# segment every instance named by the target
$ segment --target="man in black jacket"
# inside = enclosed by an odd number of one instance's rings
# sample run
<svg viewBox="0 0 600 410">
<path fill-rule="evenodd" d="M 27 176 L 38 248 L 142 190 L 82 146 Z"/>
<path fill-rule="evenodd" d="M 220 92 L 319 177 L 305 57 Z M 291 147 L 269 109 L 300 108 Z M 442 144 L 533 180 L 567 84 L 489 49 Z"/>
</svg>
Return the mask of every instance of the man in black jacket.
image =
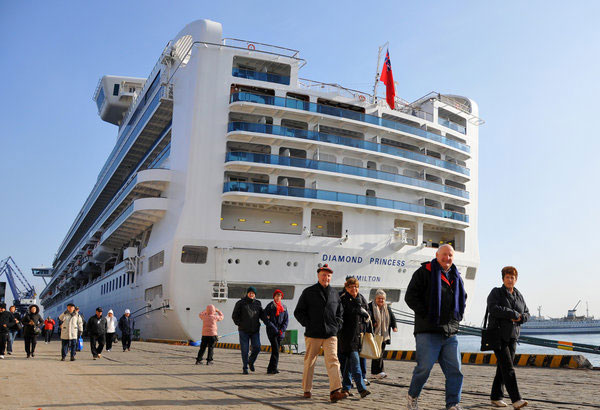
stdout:
<svg viewBox="0 0 600 410">
<path fill-rule="evenodd" d="M 102 316 L 102 308 L 98 307 L 96 310 L 96 314 L 89 319 L 87 323 L 87 330 L 90 341 L 91 351 L 94 360 L 102 357 L 101 353 L 104 347 L 106 340 L 107 323 L 106 318 Z"/>
<path fill-rule="evenodd" d="M 0 303 L 0 359 L 4 359 L 5 347 L 8 339 L 8 335 L 10 327 L 16 322 L 13 316 L 10 312 L 6 311 L 6 303 Z"/>
<path fill-rule="evenodd" d="M 326 368 L 328 373 L 330 390 L 330 401 L 336 402 L 348 396 L 341 391 L 342 385 L 340 373 L 340 365 L 337 354 L 337 335 L 342 326 L 343 316 L 343 310 L 338 292 L 329 285 L 334 271 L 325 264 L 317 270 L 318 276 L 318 283 L 307 288 L 302 292 L 293 315 L 305 329 L 305 340 L 306 350 L 304 360 L 303 380 L 302 384 L 305 398 L 311 398 L 314 369 L 319 351 L 323 347 Z"/>
<path fill-rule="evenodd" d="M 243 374 L 248 374 L 248 368 L 254 373 L 254 364 L 261 349 L 260 334 L 260 319 L 263 314 L 262 306 L 260 301 L 256 299 L 256 287 L 250 286 L 247 290 L 246 296 L 240 299 L 235 306 L 232 315 L 233 322 L 238 326 L 241 353 L 243 365 Z M 252 352 L 248 358 L 250 342 L 252 346 Z"/>
<path fill-rule="evenodd" d="M 405 298 L 406 303 L 415 313 L 414 331 L 416 342 L 416 352 L 417 364 L 414 370 L 407 398 L 407 409 L 412 410 L 418 408 L 418 398 L 434 364 L 438 361 L 446 378 L 446 409 L 461 410 L 460 399 L 462 389 L 463 375 L 461 371 L 461 358 L 456 334 L 464 313 L 466 294 L 461 276 L 453 262 L 454 250 L 448 243 L 438 249 L 436 256 L 431 262 L 425 263 L 414 273 L 406 291 Z"/>
</svg>

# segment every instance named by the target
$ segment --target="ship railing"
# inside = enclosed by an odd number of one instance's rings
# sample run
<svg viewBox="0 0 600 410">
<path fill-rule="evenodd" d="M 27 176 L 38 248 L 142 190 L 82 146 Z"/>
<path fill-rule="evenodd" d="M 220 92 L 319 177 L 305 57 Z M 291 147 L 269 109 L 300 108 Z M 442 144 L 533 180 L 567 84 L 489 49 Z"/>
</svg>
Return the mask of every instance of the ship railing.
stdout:
<svg viewBox="0 0 600 410">
<path fill-rule="evenodd" d="M 245 40 L 233 38 L 223 38 L 221 44 L 236 48 L 262 52 L 266 52 L 270 54 L 275 54 L 293 58 L 298 58 L 299 54 L 298 50 L 273 45 L 259 42 Z"/>
<path fill-rule="evenodd" d="M 313 90 L 337 94 L 341 96 L 361 101 L 372 102 L 372 95 L 362 91 L 344 87 L 335 83 L 327 83 L 303 78 L 299 78 L 298 83 L 299 87 L 309 90 Z"/>
</svg>

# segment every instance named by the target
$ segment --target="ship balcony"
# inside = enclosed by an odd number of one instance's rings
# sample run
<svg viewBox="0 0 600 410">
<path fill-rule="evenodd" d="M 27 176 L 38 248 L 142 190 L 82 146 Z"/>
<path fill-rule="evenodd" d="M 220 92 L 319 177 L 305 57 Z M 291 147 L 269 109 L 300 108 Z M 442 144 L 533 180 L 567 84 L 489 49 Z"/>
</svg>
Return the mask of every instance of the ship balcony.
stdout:
<svg viewBox="0 0 600 410">
<path fill-rule="evenodd" d="M 249 103 L 249 107 L 262 105 L 267 106 L 279 107 L 285 110 L 294 110 L 312 114 L 316 121 L 324 116 L 328 116 L 334 119 L 341 119 L 345 121 L 354 121 L 359 124 L 378 127 L 380 129 L 394 131 L 398 131 L 405 135 L 448 148 L 451 148 L 459 153 L 466 154 L 470 154 L 470 146 L 455 140 L 427 131 L 407 125 L 402 123 L 372 115 L 350 110 L 288 98 L 256 94 L 246 92 L 231 93 L 230 100 L 230 104 L 236 104 L 242 106 Z"/>
<path fill-rule="evenodd" d="M 164 198 L 141 198 L 132 202 L 110 226 L 106 230 L 100 238 L 99 245 L 107 247 L 117 248 L 134 238 L 155 223 L 163 218 L 168 208 L 168 199 Z"/>
<path fill-rule="evenodd" d="M 462 227 L 468 226 L 469 219 L 468 215 L 461 213 L 424 205 L 420 205 L 387 199 L 339 192 L 297 187 L 255 183 L 235 182 L 224 182 L 223 196 L 235 201 L 245 200 L 251 198 L 277 199 L 275 197 L 283 199 L 295 199 L 303 201 L 322 203 L 328 203 L 334 205 L 344 205 L 357 208 L 370 209 L 377 211 L 388 211 L 421 217 L 425 216 L 437 220 L 451 221 Z"/>
<path fill-rule="evenodd" d="M 238 68 L 233 67 L 232 71 L 232 75 L 235 77 L 247 79 L 274 83 L 286 85 L 290 85 L 290 76 L 281 75 L 272 73 L 262 72 Z"/>
<path fill-rule="evenodd" d="M 312 170 L 321 171 L 322 173 L 343 174 L 349 177 L 368 178 L 377 182 L 397 184 L 408 186 L 416 190 L 421 191 L 446 194 L 450 196 L 457 197 L 462 202 L 468 203 L 469 196 L 469 192 L 458 188 L 430 181 L 377 170 L 330 162 L 294 157 L 245 152 L 227 152 L 225 161 L 228 163 L 228 167 L 238 165 L 243 166 L 245 172 L 251 172 L 254 167 L 263 167 L 267 165 L 298 168 L 300 170 Z"/>
<path fill-rule="evenodd" d="M 334 135 L 318 132 L 267 124 L 252 123 L 246 122 L 230 122 L 228 126 L 229 135 L 242 132 L 260 134 L 274 135 L 283 137 L 296 138 L 344 146 L 378 153 L 387 154 L 413 162 L 434 166 L 443 171 L 451 171 L 452 174 L 467 180 L 470 175 L 470 169 L 458 164 L 404 149 L 383 144 L 376 143 L 359 139 Z"/>
</svg>

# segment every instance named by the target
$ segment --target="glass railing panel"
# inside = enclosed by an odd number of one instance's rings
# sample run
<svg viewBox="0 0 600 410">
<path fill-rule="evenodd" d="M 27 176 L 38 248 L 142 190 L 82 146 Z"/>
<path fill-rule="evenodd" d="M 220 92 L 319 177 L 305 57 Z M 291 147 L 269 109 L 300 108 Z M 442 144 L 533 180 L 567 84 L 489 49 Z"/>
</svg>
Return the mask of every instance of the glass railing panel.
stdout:
<svg viewBox="0 0 600 410">
<path fill-rule="evenodd" d="M 341 173 L 405 184 L 433 190 L 458 196 L 469 199 L 469 193 L 463 190 L 429 181 L 392 173 L 342 164 L 302 158 L 281 156 L 275 155 L 244 152 L 228 152 L 226 155 L 226 162 L 235 161 L 239 161 L 295 167 L 312 169 L 331 172 Z"/>
<path fill-rule="evenodd" d="M 320 190 L 298 187 L 291 187 L 253 183 L 229 182 L 224 182 L 223 192 L 245 192 L 300 197 L 340 202 L 381 207 L 418 213 L 436 216 L 465 222 L 469 221 L 468 215 L 427 206 L 406 203 L 389 199 L 380 198 L 330 191 Z"/>
<path fill-rule="evenodd" d="M 105 99 L 105 95 L 103 85 L 101 84 L 97 99 L 96 100 L 97 107 L 99 112 Z"/>
<path fill-rule="evenodd" d="M 463 126 L 446 119 L 442 118 L 438 118 L 438 122 L 439 124 L 463 134 L 466 134 L 466 127 Z"/>
<path fill-rule="evenodd" d="M 290 84 L 290 77 L 271 73 L 267 73 L 237 68 L 234 67 L 232 70 L 232 75 L 235 77 L 263 81 L 288 85 Z"/>
<path fill-rule="evenodd" d="M 348 146 L 377 152 L 381 152 L 425 163 L 457 172 L 469 176 L 470 172 L 468 168 L 461 166 L 457 164 L 399 148 L 357 139 L 321 133 L 320 132 L 289 128 L 274 125 L 242 122 L 231 122 L 228 126 L 228 132 L 236 130 L 271 134 L 312 140 Z"/>
<path fill-rule="evenodd" d="M 290 108 L 313 112 L 360 121 L 401 131 L 439 142 L 444 144 L 461 150 L 468 153 L 470 152 L 470 147 L 460 142 L 417 128 L 402 123 L 372 115 L 344 109 L 287 98 L 261 95 L 245 92 L 231 93 L 230 102 L 244 101 Z"/>
</svg>

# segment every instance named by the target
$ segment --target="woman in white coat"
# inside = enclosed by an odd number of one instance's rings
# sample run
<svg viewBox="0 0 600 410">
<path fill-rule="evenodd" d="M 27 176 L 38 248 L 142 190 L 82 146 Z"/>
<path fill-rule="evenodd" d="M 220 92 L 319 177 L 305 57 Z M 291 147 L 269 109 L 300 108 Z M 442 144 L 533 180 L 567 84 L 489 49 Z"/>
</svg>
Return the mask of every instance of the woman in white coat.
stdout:
<svg viewBox="0 0 600 410">
<path fill-rule="evenodd" d="M 118 322 L 114 314 L 113 310 L 109 310 L 106 317 L 107 323 L 106 346 L 106 351 L 111 351 L 112 345 L 116 332 Z"/>
<path fill-rule="evenodd" d="M 61 322 L 61 339 L 62 345 L 61 356 L 62 356 L 61 360 L 64 362 L 69 348 L 71 352 L 70 357 L 71 362 L 75 360 L 76 350 L 76 345 L 78 337 L 78 332 L 83 332 L 83 321 L 80 315 L 75 310 L 74 304 L 70 303 L 67 306 L 67 310 L 58 317 Z"/>
</svg>

